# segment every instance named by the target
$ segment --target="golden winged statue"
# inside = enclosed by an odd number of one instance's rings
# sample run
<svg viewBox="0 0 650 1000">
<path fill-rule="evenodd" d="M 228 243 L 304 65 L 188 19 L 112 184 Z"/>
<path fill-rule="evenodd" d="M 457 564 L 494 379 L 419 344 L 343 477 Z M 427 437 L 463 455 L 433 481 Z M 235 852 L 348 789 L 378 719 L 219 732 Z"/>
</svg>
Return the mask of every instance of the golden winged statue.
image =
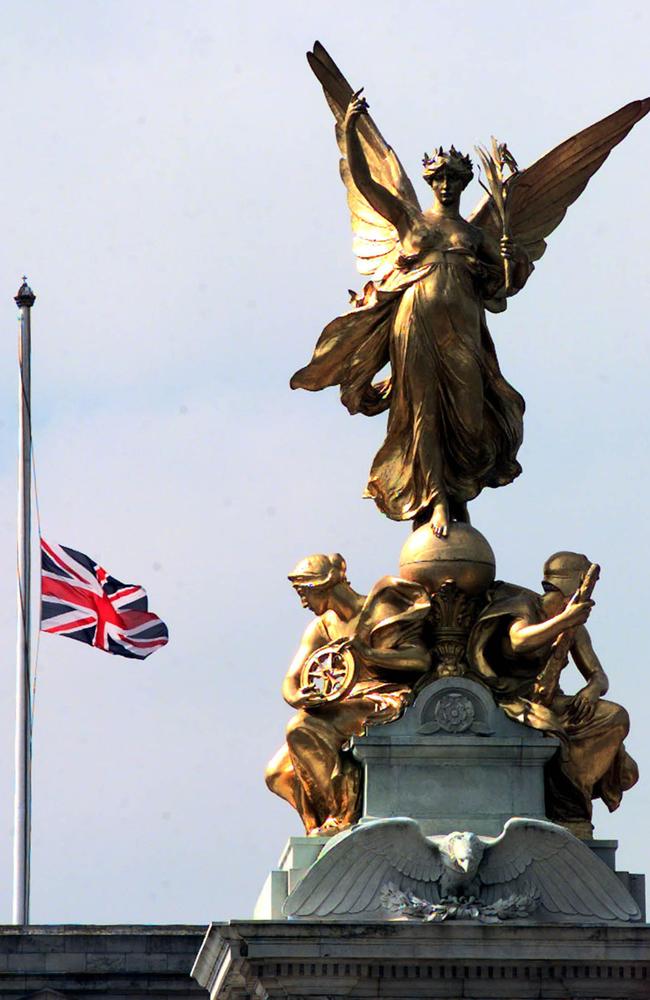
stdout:
<svg viewBox="0 0 650 1000">
<path fill-rule="evenodd" d="M 334 115 L 342 178 L 347 190 L 358 270 L 369 280 L 348 311 L 327 324 L 318 341 L 311 362 L 293 375 L 290 386 L 314 391 L 339 384 L 342 402 L 351 413 L 377 414 L 389 410 L 386 438 L 373 461 L 366 490 L 383 513 L 396 521 L 413 520 L 414 527 L 429 522 L 437 537 L 446 537 L 451 519 L 467 520 L 467 504 L 485 487 L 508 485 L 522 470 L 516 458 L 523 436 L 524 399 L 503 377 L 484 314 L 505 310 L 507 298 L 521 290 L 546 247 L 546 240 L 612 150 L 650 109 L 650 98 L 634 101 L 564 142 L 521 171 L 505 146 L 493 143 L 493 154 L 479 150 L 490 189 L 467 220 L 459 214 L 460 195 L 473 176 L 472 161 L 453 147 L 424 156 L 424 179 L 432 188 L 433 204 L 424 211 L 398 158 L 377 129 L 359 92 L 355 92 L 319 42 L 307 56 Z M 388 363 L 391 377 L 372 382 Z"/>
</svg>

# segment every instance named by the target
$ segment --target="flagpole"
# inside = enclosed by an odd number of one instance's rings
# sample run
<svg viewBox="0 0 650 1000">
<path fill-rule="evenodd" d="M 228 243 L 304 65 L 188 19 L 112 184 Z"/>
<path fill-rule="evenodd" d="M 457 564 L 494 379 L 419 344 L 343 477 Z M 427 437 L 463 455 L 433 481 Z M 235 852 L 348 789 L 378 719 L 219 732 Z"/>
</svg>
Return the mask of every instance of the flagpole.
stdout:
<svg viewBox="0 0 650 1000">
<path fill-rule="evenodd" d="M 19 364 L 19 447 L 18 470 L 18 584 L 17 589 L 18 613 L 16 678 L 15 787 L 14 812 L 14 857 L 13 924 L 26 926 L 29 922 L 31 823 L 31 673 L 30 669 L 31 591 L 31 309 L 36 299 L 25 277 L 15 299 L 20 311 Z"/>
</svg>

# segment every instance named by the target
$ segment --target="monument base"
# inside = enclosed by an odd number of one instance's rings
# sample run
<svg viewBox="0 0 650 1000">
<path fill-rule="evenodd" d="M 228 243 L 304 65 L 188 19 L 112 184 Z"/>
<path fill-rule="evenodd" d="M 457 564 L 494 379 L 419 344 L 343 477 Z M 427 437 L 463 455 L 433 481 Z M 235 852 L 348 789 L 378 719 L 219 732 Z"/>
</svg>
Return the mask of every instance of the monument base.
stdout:
<svg viewBox="0 0 650 1000">
<path fill-rule="evenodd" d="M 238 922 L 211 925 L 191 973 L 213 1000 L 282 998 L 288 1000 L 381 997 L 385 1000 L 408 1000 L 469 997 L 484 1000 L 638 1000 L 650 997 L 650 926 L 638 924 L 606 927 L 554 925 L 477 925 L 470 922 L 431 924 L 416 922 L 356 923 L 288 922 Z"/>
<path fill-rule="evenodd" d="M 544 796 L 544 766 L 558 750 L 559 740 L 511 720 L 500 710 L 487 688 L 467 678 L 449 677 L 435 680 L 421 691 L 414 703 L 396 722 L 368 727 L 366 734 L 352 739 L 353 754 L 364 768 L 364 794 L 362 820 L 405 816 L 418 820 L 424 835 L 445 835 L 456 829 L 486 836 L 499 836 L 511 816 L 546 819 Z"/>
<path fill-rule="evenodd" d="M 466 677 L 444 677 L 429 683 L 418 695 L 413 705 L 395 722 L 368 727 L 366 734 L 351 741 L 353 753 L 363 768 L 363 802 L 360 823 L 394 817 L 415 818 L 424 836 L 447 835 L 454 830 L 471 832 L 486 837 L 499 837 L 510 817 L 545 820 L 544 766 L 557 751 L 560 741 L 508 718 L 485 687 Z M 276 869 L 270 873 L 254 908 L 255 920 L 282 920 L 284 903 L 317 858 L 330 837 L 290 837 Z M 644 876 L 618 871 L 617 875 L 645 918 L 645 893 Z M 583 842 L 614 872 L 617 841 L 588 840 Z"/>
</svg>

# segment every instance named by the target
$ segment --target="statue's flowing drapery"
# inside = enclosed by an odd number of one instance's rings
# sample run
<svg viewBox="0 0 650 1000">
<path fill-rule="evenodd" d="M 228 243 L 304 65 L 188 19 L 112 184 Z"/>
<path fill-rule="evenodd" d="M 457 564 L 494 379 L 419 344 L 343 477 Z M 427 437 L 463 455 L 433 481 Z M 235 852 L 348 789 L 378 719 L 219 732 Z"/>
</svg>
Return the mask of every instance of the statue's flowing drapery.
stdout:
<svg viewBox="0 0 650 1000">
<path fill-rule="evenodd" d="M 371 467 L 366 495 L 373 497 L 381 510 L 394 520 L 409 520 L 443 496 L 463 502 L 473 499 L 484 487 L 509 484 L 522 470 L 515 457 L 522 440 L 524 399 L 502 376 L 486 322 L 481 291 L 490 294 L 495 278 L 469 247 L 427 251 L 425 263 L 394 277 L 386 291 L 368 286 L 368 300 L 329 324 L 321 334 L 311 363 L 293 376 L 291 387 L 313 390 L 340 384 L 342 400 L 351 413 L 375 414 L 389 407 L 387 436 Z M 390 361 L 392 378 L 373 385 L 372 378 Z"/>
</svg>

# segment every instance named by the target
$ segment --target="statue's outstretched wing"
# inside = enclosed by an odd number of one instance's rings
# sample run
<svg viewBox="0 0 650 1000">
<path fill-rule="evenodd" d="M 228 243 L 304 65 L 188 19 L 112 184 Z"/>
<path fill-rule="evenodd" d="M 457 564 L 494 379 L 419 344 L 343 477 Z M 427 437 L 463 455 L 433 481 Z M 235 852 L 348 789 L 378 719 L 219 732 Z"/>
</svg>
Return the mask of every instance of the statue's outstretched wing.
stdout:
<svg viewBox="0 0 650 1000">
<path fill-rule="evenodd" d="M 600 167 L 611 151 L 650 110 L 650 98 L 632 102 L 568 139 L 543 156 L 528 168 L 512 175 L 506 182 L 507 202 L 510 218 L 510 234 L 513 240 L 525 250 L 532 262 L 541 258 L 546 248 L 546 238 L 562 221 L 568 208 L 581 194 L 591 177 Z M 492 198 L 488 195 L 479 204 L 468 221 L 490 231 L 498 238 L 502 235 L 501 226 Z"/>
<path fill-rule="evenodd" d="M 343 121 L 353 91 L 350 85 L 322 45 L 316 41 L 312 52 L 307 53 L 308 62 L 323 88 L 328 104 L 335 117 L 336 137 L 341 153 L 340 172 L 346 187 L 354 237 L 353 246 L 359 272 L 378 282 L 393 269 L 400 252 L 399 238 L 396 229 L 374 209 L 360 193 L 353 182 L 346 158 Z M 362 115 L 358 123 L 358 131 L 371 174 L 375 180 L 419 214 L 421 210 L 414 189 L 393 149 L 387 144 L 370 116 Z"/>
<path fill-rule="evenodd" d="M 481 900 L 490 903 L 513 894 L 539 893 L 541 904 L 548 913 L 559 917 L 576 915 L 604 920 L 633 920 L 641 918 L 639 908 L 615 874 L 585 845 L 563 828 L 548 822 L 516 818 L 508 821 L 501 836 L 487 846 L 477 874 L 483 884 L 480 895 Z"/>
<path fill-rule="evenodd" d="M 443 868 L 439 850 L 422 835 L 417 821 L 406 818 L 394 818 L 364 823 L 334 838 L 286 900 L 283 909 L 287 916 L 302 917 L 321 917 L 374 912 L 381 909 L 381 889 L 389 883 L 402 891 L 414 893 L 430 902 L 438 902 L 440 897 L 437 884 Z"/>
</svg>

